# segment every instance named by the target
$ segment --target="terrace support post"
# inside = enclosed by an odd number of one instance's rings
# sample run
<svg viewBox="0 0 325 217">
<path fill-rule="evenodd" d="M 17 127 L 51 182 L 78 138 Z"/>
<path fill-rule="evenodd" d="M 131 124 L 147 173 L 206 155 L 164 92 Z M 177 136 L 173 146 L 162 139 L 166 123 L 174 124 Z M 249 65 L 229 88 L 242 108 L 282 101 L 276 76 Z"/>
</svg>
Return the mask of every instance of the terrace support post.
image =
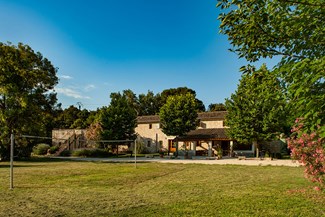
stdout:
<svg viewBox="0 0 325 217">
<path fill-rule="evenodd" d="M 156 152 L 159 152 L 158 141 L 158 134 L 156 132 Z"/>
<path fill-rule="evenodd" d="M 196 156 L 196 151 L 197 141 L 193 141 L 192 145 L 193 151 L 194 156 Z"/>
<path fill-rule="evenodd" d="M 208 144 L 208 157 L 212 157 L 212 141 L 209 141 Z"/>
<path fill-rule="evenodd" d="M 232 157 L 233 155 L 233 142 L 231 139 L 230 144 L 230 148 L 229 157 Z"/>
<path fill-rule="evenodd" d="M 252 151 L 255 151 L 256 149 L 256 158 L 259 158 L 259 149 L 258 144 L 256 140 L 254 140 L 253 143 L 252 147 Z"/>
<path fill-rule="evenodd" d="M 12 133 L 10 138 L 11 142 L 10 149 L 10 190 L 12 190 L 14 188 L 13 183 L 13 166 L 14 150 L 14 134 Z"/>
</svg>

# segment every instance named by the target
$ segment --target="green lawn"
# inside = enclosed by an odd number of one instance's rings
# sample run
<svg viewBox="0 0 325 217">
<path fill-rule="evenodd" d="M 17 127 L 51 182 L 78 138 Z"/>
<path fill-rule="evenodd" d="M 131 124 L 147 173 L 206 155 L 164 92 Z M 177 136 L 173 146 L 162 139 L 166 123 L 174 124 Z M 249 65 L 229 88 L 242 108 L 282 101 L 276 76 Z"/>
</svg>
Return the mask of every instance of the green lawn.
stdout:
<svg viewBox="0 0 325 217">
<path fill-rule="evenodd" d="M 156 216 L 325 216 L 325 194 L 314 190 L 312 186 L 303 176 L 303 168 L 247 166 L 195 165 L 148 163 L 141 163 L 136 170 L 133 164 L 57 161 L 41 162 L 15 162 L 15 169 L 14 190 L 9 190 L 9 163 L 0 163 L 0 216 Z"/>
</svg>

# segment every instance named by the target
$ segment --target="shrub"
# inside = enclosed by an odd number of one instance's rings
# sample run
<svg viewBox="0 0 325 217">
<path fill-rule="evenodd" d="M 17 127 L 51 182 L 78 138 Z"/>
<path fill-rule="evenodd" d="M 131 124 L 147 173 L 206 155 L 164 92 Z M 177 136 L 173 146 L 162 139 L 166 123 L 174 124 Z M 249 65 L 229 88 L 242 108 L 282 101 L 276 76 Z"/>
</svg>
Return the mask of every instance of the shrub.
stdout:
<svg viewBox="0 0 325 217">
<path fill-rule="evenodd" d="M 50 146 L 49 152 L 50 154 L 54 154 L 55 153 L 59 150 L 59 146 L 52 146 L 51 148 Z"/>
<path fill-rule="evenodd" d="M 50 147 L 48 144 L 42 144 L 44 143 L 40 144 L 39 144 L 33 147 L 33 153 L 36 155 L 46 155 L 48 150 Z"/>
<path fill-rule="evenodd" d="M 80 149 L 72 151 L 71 155 L 77 157 L 89 157 L 90 153 L 90 150 L 88 149 Z"/>
<path fill-rule="evenodd" d="M 288 146 L 291 150 L 291 156 L 295 159 L 299 160 L 299 162 L 303 163 L 305 167 L 305 173 L 307 178 L 311 179 L 311 181 L 319 184 L 321 188 L 325 188 L 325 151 L 323 146 L 324 142 L 324 138 L 323 138 L 316 132 L 309 134 L 302 132 L 303 126 L 301 119 L 296 119 L 296 125 L 292 128 L 293 135 L 288 140 Z"/>
<path fill-rule="evenodd" d="M 109 155 L 109 154 L 106 150 L 102 149 L 80 149 L 76 150 L 72 152 L 72 156 L 81 157 L 108 157 Z"/>
<path fill-rule="evenodd" d="M 94 157 L 106 157 L 110 156 L 110 153 L 103 149 L 95 149 L 91 150 L 91 156 Z"/>
<path fill-rule="evenodd" d="M 136 145 L 136 150 L 137 148 L 136 153 L 139 154 L 145 154 L 149 153 L 149 152 L 146 146 L 145 147 L 145 143 L 143 139 L 139 137 L 136 140 L 137 144 Z M 135 144 L 133 143 L 132 143 L 129 148 L 129 151 L 132 151 L 134 153 Z"/>
<path fill-rule="evenodd" d="M 67 150 L 63 150 L 60 154 L 60 156 L 66 156 L 64 157 L 68 156 L 71 156 L 71 151 Z"/>
</svg>

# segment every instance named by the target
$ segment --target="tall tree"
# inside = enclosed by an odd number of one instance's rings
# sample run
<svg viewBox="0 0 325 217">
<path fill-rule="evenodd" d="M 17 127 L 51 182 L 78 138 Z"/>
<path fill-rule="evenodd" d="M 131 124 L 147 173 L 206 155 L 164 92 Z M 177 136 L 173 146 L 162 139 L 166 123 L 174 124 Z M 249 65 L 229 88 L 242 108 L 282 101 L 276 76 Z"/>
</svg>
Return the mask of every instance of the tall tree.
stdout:
<svg viewBox="0 0 325 217">
<path fill-rule="evenodd" d="M 164 90 L 161 94 L 161 103 L 159 104 L 163 105 L 166 103 L 169 96 L 181 95 L 189 93 L 193 95 L 195 98 L 195 99 L 197 106 L 198 111 L 203 112 L 205 111 L 205 107 L 202 101 L 196 98 L 196 92 L 193 90 L 189 88 L 185 87 L 179 87 L 177 88 L 172 88 Z"/>
<path fill-rule="evenodd" d="M 286 104 L 286 98 L 282 88 L 280 82 L 275 75 L 267 70 L 265 66 L 262 66 L 261 69 L 255 72 L 243 74 L 237 89 L 235 93 L 231 95 L 230 99 L 226 99 L 226 107 L 228 112 L 226 116 L 226 125 L 229 126 L 228 133 L 230 137 L 244 143 L 253 143 L 257 149 L 258 147 L 258 143 L 276 138 L 274 137 L 284 132 L 287 125 L 286 110 L 285 112 Z M 258 148 L 257 150 L 257 157 L 258 155 Z"/>
<path fill-rule="evenodd" d="M 138 100 L 139 102 L 139 115 L 153 115 L 158 114 L 161 107 L 161 105 L 160 94 L 154 95 L 155 94 L 151 91 L 147 91 L 149 92 L 146 94 L 139 94 Z"/>
<path fill-rule="evenodd" d="M 196 129 L 198 123 L 197 122 L 198 111 L 197 108 L 197 102 L 195 99 L 194 95 L 190 93 L 188 93 L 181 95 L 169 96 L 165 105 L 161 108 L 159 113 L 162 130 L 166 135 L 177 136 L 181 136 L 192 130 Z M 177 149 L 178 151 L 178 144 Z"/>
<path fill-rule="evenodd" d="M 125 96 L 129 104 L 130 105 L 135 109 L 138 114 L 139 112 L 139 103 L 138 99 L 136 95 L 132 90 L 128 89 L 127 90 L 123 90 L 123 96 Z M 113 95 L 116 94 L 118 95 L 120 93 L 112 93 Z"/>
<path fill-rule="evenodd" d="M 21 134 L 47 135 L 46 128 L 47 122 L 46 118 L 50 115 L 56 103 L 56 94 L 52 91 L 58 80 L 56 74 L 57 70 L 48 59 L 43 57 L 41 53 L 36 53 L 28 45 L 24 45 L 20 43 L 16 46 L 9 44 L 0 43 L 0 127 L 1 131 L 0 140 L 0 153 L 1 157 L 7 157 L 9 143 L 10 133 Z M 29 155 L 28 151 L 23 153 L 24 148 L 30 149 L 31 144 L 31 140 L 26 141 L 21 140 L 16 147 L 17 155 Z"/>
<path fill-rule="evenodd" d="M 218 6 L 227 11 L 219 16 L 221 23 L 220 28 L 222 33 L 227 34 L 230 41 L 239 57 L 244 57 L 249 61 L 253 62 L 266 57 L 271 58 L 275 56 L 280 56 L 281 60 L 275 68 L 274 71 L 280 74 L 286 85 L 290 102 L 289 104 L 292 112 L 299 121 L 301 127 L 296 135 L 290 139 L 292 152 L 296 151 L 294 145 L 299 149 L 299 144 L 305 139 L 307 134 L 316 141 L 322 141 L 323 145 L 323 154 L 325 150 L 325 67 L 325 24 L 324 20 L 325 12 L 325 0 L 219 0 Z M 312 156 L 321 153 L 309 148 L 308 155 Z M 311 165 L 316 167 L 314 160 L 305 165 Z M 302 162 L 305 162 L 304 155 L 300 155 Z"/>
<path fill-rule="evenodd" d="M 55 118 L 56 126 L 55 126 L 56 128 L 67 129 L 74 128 L 73 125 L 74 123 L 78 118 L 80 111 L 79 109 L 72 105 L 71 106 L 63 110 L 59 111 L 59 113 L 57 117 Z"/>
<path fill-rule="evenodd" d="M 226 111 L 226 108 L 224 104 L 222 103 L 217 103 L 213 104 L 210 104 L 208 107 L 208 111 L 212 112 L 213 111 Z"/>
<path fill-rule="evenodd" d="M 70 128 L 75 129 L 85 129 L 91 124 L 88 121 L 89 115 L 90 117 L 90 112 L 86 109 L 82 109 L 84 110 L 79 110 L 78 114 L 77 115 L 77 119 L 75 119 L 73 123 L 70 127 Z"/>
<path fill-rule="evenodd" d="M 325 57 L 325 24 L 324 20 L 325 8 L 325 0 L 304 0 L 300 1 L 294 0 L 246 0 L 242 1 L 234 0 L 219 0 L 218 6 L 227 13 L 220 13 L 219 18 L 221 22 L 220 28 L 220 32 L 227 35 L 233 47 L 233 51 L 242 57 L 252 62 L 268 57 L 280 56 L 281 60 L 277 66 L 275 71 L 280 73 L 283 79 L 286 83 L 291 101 L 291 105 L 296 116 L 304 118 L 304 132 L 310 132 L 316 130 L 318 125 L 322 126 L 319 130 L 322 136 L 325 137 L 325 112 L 324 114 L 325 96 L 324 92 L 325 86 L 325 71 L 324 67 Z"/>
<path fill-rule="evenodd" d="M 135 133 L 136 121 L 137 114 L 134 108 L 130 103 L 126 94 L 112 93 L 110 97 L 111 97 L 111 102 L 109 106 L 103 108 L 100 112 L 99 117 L 99 121 L 102 127 L 101 138 L 104 140 L 132 140 L 136 137 Z"/>
</svg>

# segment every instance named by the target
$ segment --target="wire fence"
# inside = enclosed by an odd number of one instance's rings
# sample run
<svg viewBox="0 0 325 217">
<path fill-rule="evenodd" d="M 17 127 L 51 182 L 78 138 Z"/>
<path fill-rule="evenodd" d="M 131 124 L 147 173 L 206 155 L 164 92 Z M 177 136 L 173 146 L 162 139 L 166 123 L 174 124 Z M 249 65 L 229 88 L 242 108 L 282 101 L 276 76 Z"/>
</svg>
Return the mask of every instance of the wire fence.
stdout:
<svg viewBox="0 0 325 217">
<path fill-rule="evenodd" d="M 10 141 L 10 172 L 9 177 L 10 187 L 11 191 L 14 187 L 14 180 L 13 182 L 14 172 L 13 173 L 14 166 L 13 162 L 14 160 L 14 147 L 16 143 L 17 139 L 22 138 L 28 139 L 43 140 L 49 140 L 51 141 L 51 145 L 55 145 L 57 141 L 61 141 L 68 142 L 68 147 L 63 144 L 59 142 L 60 146 L 64 148 L 71 148 L 70 144 L 71 136 L 68 138 L 45 137 L 44 136 L 24 135 L 17 135 L 11 134 Z M 86 144 L 97 144 L 101 143 L 116 144 L 118 150 L 118 145 L 121 144 L 126 145 L 132 143 L 134 143 L 134 150 L 137 150 L 137 144 L 136 140 L 96 140 L 78 139 L 79 142 L 83 142 Z M 138 152 L 134 151 L 134 158 L 135 168 L 137 168 L 137 153 Z M 77 138 L 76 135 L 71 135 L 75 138 Z M 72 142 L 76 143 L 76 140 Z"/>
<path fill-rule="evenodd" d="M 60 137 L 49 137 L 30 135 L 15 135 L 15 138 L 23 138 L 37 140 L 48 140 L 51 146 L 65 147 L 68 150 L 72 150 L 84 148 L 93 148 L 98 147 L 107 148 L 106 145 L 113 145 L 117 146 L 122 145 L 128 145 L 132 144 L 136 140 L 96 140 L 86 139 L 82 134 L 78 135 L 76 134 L 72 134 L 65 137 L 66 138 Z"/>
</svg>

